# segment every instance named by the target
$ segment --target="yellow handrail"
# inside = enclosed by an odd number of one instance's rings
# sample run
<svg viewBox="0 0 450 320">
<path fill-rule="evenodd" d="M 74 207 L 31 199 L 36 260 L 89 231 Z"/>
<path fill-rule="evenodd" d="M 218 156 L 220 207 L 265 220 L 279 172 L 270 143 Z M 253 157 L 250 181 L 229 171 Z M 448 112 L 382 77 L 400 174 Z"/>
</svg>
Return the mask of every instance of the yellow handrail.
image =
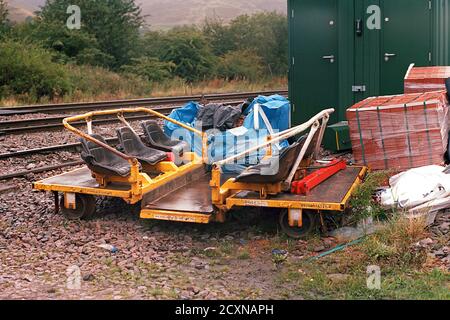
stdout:
<svg viewBox="0 0 450 320">
<path fill-rule="evenodd" d="M 81 137 L 98 145 L 108 150 L 118 156 L 128 161 L 132 167 L 134 166 L 138 167 L 138 162 L 136 158 L 129 156 L 94 138 L 71 125 L 71 123 L 83 120 L 89 122 L 96 116 L 119 114 L 132 113 L 147 113 L 175 124 L 191 132 L 200 136 L 204 142 L 206 137 L 204 133 L 196 129 L 186 125 L 178 121 L 172 119 L 154 110 L 141 107 L 136 108 L 118 109 L 109 110 L 95 111 L 80 115 L 70 117 L 63 119 L 63 124 L 66 129 Z M 204 156 L 206 151 L 202 147 L 202 156 Z"/>
<path fill-rule="evenodd" d="M 315 124 L 321 120 L 329 118 L 330 115 L 335 112 L 335 109 L 328 109 L 321 112 L 307 122 L 295 127 L 286 130 L 277 134 L 270 136 L 268 141 L 259 145 L 248 149 L 238 154 L 223 160 L 215 162 L 213 166 L 219 167 L 234 161 L 242 158 L 251 153 L 280 142 L 289 138 L 297 135 L 305 131 Z"/>
</svg>

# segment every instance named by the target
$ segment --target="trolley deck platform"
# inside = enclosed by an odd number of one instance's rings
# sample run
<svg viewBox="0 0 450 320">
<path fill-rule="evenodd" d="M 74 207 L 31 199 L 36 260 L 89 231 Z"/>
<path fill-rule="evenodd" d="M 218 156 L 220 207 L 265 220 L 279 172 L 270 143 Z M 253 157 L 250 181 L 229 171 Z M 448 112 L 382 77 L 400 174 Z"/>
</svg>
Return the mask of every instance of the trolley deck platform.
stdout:
<svg viewBox="0 0 450 320">
<path fill-rule="evenodd" d="M 353 167 L 349 166 L 324 182 L 315 188 L 308 195 L 299 195 L 288 193 L 283 193 L 273 196 L 269 196 L 265 199 L 260 199 L 259 193 L 243 191 L 227 199 L 227 206 L 243 206 L 280 207 L 286 207 L 286 203 L 289 203 L 291 208 L 316 210 L 337 211 L 341 211 L 345 209 L 352 194 L 357 185 L 365 176 L 367 169 L 363 167 Z"/>
<path fill-rule="evenodd" d="M 197 213 L 202 214 L 212 214 L 214 210 L 211 197 L 211 189 L 209 185 L 212 176 L 206 172 L 200 179 L 193 181 L 186 185 L 178 189 L 171 192 L 160 198 L 147 204 L 144 209 L 151 210 L 174 211 Z"/>
<path fill-rule="evenodd" d="M 130 185 L 117 183 L 112 183 L 108 184 L 107 188 L 102 188 L 92 176 L 92 174 L 88 167 L 85 166 L 81 168 L 34 183 L 35 188 L 37 187 L 41 190 L 61 192 L 69 192 L 96 195 L 112 196 L 112 191 L 128 193 L 130 189 Z"/>
</svg>

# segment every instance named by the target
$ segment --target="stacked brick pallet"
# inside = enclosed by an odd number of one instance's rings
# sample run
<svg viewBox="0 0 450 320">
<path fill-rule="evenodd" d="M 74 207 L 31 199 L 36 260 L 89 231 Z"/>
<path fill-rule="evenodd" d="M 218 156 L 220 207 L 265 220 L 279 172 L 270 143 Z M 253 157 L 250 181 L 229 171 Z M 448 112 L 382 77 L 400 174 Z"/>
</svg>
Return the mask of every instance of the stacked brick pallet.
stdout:
<svg viewBox="0 0 450 320">
<path fill-rule="evenodd" d="M 373 169 L 383 169 L 402 170 L 429 165 L 442 163 L 444 154 L 447 150 L 448 136 L 448 104 L 445 91 L 431 92 L 369 98 L 355 105 L 346 111 L 349 123 L 354 156 L 357 163 L 368 165 Z"/>
<path fill-rule="evenodd" d="M 450 67 L 446 66 L 440 67 L 414 67 L 414 65 L 411 65 L 405 77 L 404 86 L 405 84 L 405 93 L 415 93 L 437 91 L 446 89 L 445 84 L 446 79 L 450 78 Z"/>
</svg>

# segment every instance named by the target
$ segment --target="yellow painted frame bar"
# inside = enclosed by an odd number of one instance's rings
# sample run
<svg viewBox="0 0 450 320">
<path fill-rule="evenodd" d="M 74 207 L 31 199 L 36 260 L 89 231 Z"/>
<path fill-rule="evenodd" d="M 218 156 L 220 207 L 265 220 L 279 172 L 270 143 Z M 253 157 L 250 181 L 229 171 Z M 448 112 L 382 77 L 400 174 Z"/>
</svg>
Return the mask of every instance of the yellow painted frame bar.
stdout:
<svg viewBox="0 0 450 320">
<path fill-rule="evenodd" d="M 85 194 L 97 196 L 107 196 L 120 198 L 124 199 L 131 199 L 131 191 L 122 191 L 110 189 L 90 188 L 86 187 L 82 187 L 59 185 L 53 185 L 43 184 L 39 182 L 33 183 L 33 188 L 37 190 L 46 191 L 56 192 L 73 193 Z"/>
<path fill-rule="evenodd" d="M 342 211 L 345 209 L 341 203 L 331 203 L 313 202 L 299 201 L 277 200 L 251 199 L 238 199 L 233 196 L 226 200 L 226 205 L 227 209 L 231 210 L 234 206 L 245 207 L 258 207 L 277 208 L 300 209 L 312 210 L 335 211 Z"/>
<path fill-rule="evenodd" d="M 368 173 L 369 172 L 369 168 L 365 166 L 360 168 L 362 169 L 361 170 L 356 180 L 353 184 L 346 196 L 345 196 L 343 201 L 342 203 L 346 205 L 344 206 L 348 206 L 348 202 L 349 202 L 351 197 L 358 187 L 363 183 L 364 179 Z"/>
<path fill-rule="evenodd" d="M 267 184 L 245 183 L 235 182 L 235 179 L 230 179 L 226 181 L 222 186 L 221 181 L 221 172 L 219 166 L 214 166 L 212 170 L 212 176 L 210 184 L 212 191 L 212 203 L 217 206 L 221 206 L 225 204 L 228 198 L 241 191 L 252 191 L 260 193 L 261 196 L 274 195 L 279 194 L 282 190 L 282 183 L 272 184 Z"/>
<path fill-rule="evenodd" d="M 140 218 L 145 219 L 159 220 L 166 221 L 181 222 L 188 223 L 207 224 L 212 221 L 212 215 L 208 215 L 188 212 L 181 212 L 173 211 L 159 210 L 143 209 L 140 214 Z"/>
<path fill-rule="evenodd" d="M 179 177 L 184 175 L 198 168 L 203 167 L 203 163 L 197 163 L 194 162 L 178 168 L 176 171 L 170 171 L 163 174 L 151 180 L 151 183 L 142 186 L 142 194 L 146 194 L 172 181 Z"/>
</svg>

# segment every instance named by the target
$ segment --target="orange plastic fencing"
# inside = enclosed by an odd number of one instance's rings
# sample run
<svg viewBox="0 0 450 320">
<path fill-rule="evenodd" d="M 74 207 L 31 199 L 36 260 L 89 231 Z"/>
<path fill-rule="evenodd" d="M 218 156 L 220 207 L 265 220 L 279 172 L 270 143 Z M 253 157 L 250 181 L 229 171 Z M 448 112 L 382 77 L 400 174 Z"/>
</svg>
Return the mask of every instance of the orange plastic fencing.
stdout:
<svg viewBox="0 0 450 320">
<path fill-rule="evenodd" d="M 440 67 L 414 67 L 409 70 L 405 78 L 404 85 L 405 89 L 404 90 L 405 94 L 411 93 L 428 92 L 437 91 L 446 89 L 445 84 L 446 79 L 450 78 L 450 66 L 442 66 Z"/>
<path fill-rule="evenodd" d="M 369 98 L 355 105 L 347 110 L 347 118 L 349 122 L 351 138 L 355 160 L 359 164 L 369 165 L 373 169 L 406 170 L 412 168 L 430 165 L 441 164 L 448 146 L 448 102 L 444 91 Z"/>
</svg>

